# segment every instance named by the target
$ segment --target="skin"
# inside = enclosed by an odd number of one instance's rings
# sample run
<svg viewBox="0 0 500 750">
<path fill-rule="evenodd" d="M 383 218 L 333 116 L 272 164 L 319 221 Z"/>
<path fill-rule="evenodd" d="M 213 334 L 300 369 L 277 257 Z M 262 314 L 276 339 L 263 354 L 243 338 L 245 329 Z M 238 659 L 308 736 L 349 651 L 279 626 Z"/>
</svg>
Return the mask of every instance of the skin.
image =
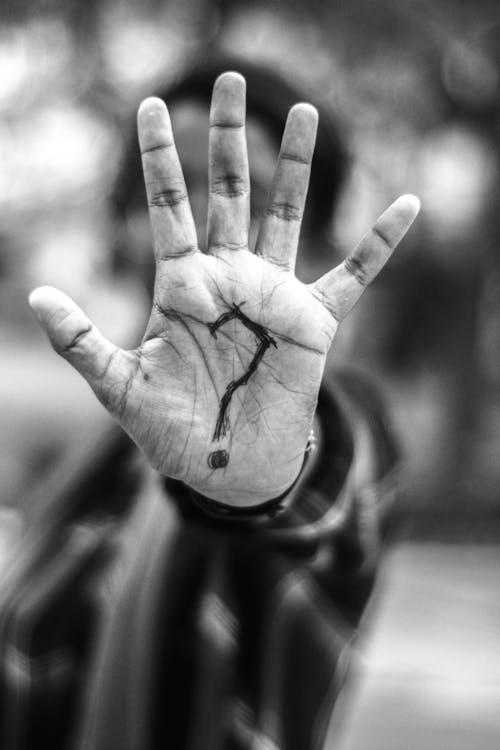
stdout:
<svg viewBox="0 0 500 750">
<path fill-rule="evenodd" d="M 208 497 L 240 508 L 259 504 L 283 493 L 299 474 L 327 355 L 338 325 L 388 259 L 418 213 L 419 201 L 413 196 L 402 196 L 386 210 L 345 261 L 310 285 L 301 284 L 293 273 L 316 133 L 317 112 L 310 104 L 297 104 L 289 112 L 267 207 L 253 253 L 248 246 L 250 185 L 245 133 L 245 80 L 236 73 L 225 73 L 215 82 L 210 117 L 207 253 L 201 253 L 166 105 L 156 98 L 145 99 L 138 112 L 138 126 L 156 262 L 156 275 L 152 312 L 140 347 L 126 352 L 105 339 L 73 301 L 53 287 L 40 287 L 31 294 L 29 301 L 55 349 L 81 373 L 105 407 L 113 414 L 160 473 L 180 479 Z M 216 440 L 214 434 L 222 399 L 230 383 L 244 382 L 232 392 L 225 433 Z M 246 379 L 260 341 L 255 331 L 265 332 L 273 340 Z M 227 452 L 227 465 L 215 467 L 209 457 L 218 450 Z M 238 315 L 228 315 L 213 334 L 215 321 L 237 309 L 256 327 L 253 331 Z"/>
</svg>

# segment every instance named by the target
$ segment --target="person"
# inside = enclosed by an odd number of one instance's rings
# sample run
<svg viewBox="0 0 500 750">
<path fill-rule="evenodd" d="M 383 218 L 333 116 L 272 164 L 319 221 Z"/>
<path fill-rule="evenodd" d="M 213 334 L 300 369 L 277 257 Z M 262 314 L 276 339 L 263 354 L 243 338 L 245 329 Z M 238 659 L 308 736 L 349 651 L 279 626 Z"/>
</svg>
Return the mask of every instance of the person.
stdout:
<svg viewBox="0 0 500 750">
<path fill-rule="evenodd" d="M 378 503 L 391 493 L 395 457 L 373 392 L 362 379 L 340 374 L 320 391 L 326 357 L 339 324 L 390 256 L 419 211 L 414 196 L 399 197 L 342 263 L 307 285 L 295 278 L 294 270 L 317 124 L 317 112 L 310 104 L 296 104 L 289 112 L 267 206 L 254 249 L 249 249 L 249 171 L 245 138 L 245 80 L 231 71 L 215 81 L 210 113 L 207 253 L 201 253 L 167 109 L 161 100 L 150 97 L 139 108 L 138 127 L 156 263 L 152 310 L 141 345 L 129 352 L 106 340 L 75 303 L 60 291 L 45 286 L 34 291 L 29 301 L 55 349 L 77 369 L 142 452 L 112 438 L 87 457 L 78 476 L 70 475 L 40 527 L 35 530 L 4 580 L 0 594 L 0 684 L 2 747 L 7 750 L 45 745 L 92 750 L 171 748 L 281 748 L 290 750 L 322 747 L 329 718 L 346 672 L 352 634 L 372 585 L 377 548 Z"/>
</svg>

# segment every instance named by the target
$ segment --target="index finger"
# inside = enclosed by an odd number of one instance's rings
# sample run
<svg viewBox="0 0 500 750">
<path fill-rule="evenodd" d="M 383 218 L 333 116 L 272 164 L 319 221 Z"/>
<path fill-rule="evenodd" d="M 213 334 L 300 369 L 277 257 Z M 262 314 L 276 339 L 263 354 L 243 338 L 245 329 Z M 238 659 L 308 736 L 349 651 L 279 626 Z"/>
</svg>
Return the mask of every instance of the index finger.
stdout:
<svg viewBox="0 0 500 750">
<path fill-rule="evenodd" d="M 166 105 L 158 98 L 150 97 L 141 104 L 138 113 L 138 133 L 153 237 L 155 256 L 157 260 L 165 260 L 198 251 L 198 246 L 195 227 L 182 170 L 174 141 L 170 119 Z"/>
<path fill-rule="evenodd" d="M 403 195 L 396 200 L 379 218 L 353 251 L 342 263 L 309 286 L 313 294 L 318 297 L 338 321 L 342 320 L 352 308 L 366 288 L 373 280 L 388 260 L 411 226 L 419 211 L 420 205 L 419 199 L 412 195 Z"/>
</svg>

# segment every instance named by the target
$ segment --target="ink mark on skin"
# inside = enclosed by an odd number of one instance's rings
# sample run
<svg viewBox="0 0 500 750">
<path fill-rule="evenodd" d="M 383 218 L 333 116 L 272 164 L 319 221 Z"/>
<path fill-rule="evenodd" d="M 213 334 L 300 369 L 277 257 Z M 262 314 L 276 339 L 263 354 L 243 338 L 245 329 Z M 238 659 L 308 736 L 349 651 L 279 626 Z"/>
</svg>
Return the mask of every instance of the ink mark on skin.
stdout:
<svg viewBox="0 0 500 750">
<path fill-rule="evenodd" d="M 227 450 L 219 450 L 213 452 L 209 454 L 208 459 L 208 464 L 210 468 L 215 469 L 219 468 L 223 468 L 228 465 L 229 460 L 229 456 Z"/>
<path fill-rule="evenodd" d="M 227 413 L 232 396 L 237 389 L 247 383 L 252 375 L 256 370 L 268 347 L 272 345 L 277 348 L 276 341 L 269 335 L 264 327 L 249 319 L 241 310 L 240 305 L 234 304 L 228 312 L 222 314 L 215 322 L 208 324 L 211 335 L 216 338 L 218 329 L 230 320 L 238 319 L 250 330 L 254 333 L 259 344 L 247 371 L 238 379 L 229 383 L 224 394 L 220 400 L 219 413 L 212 440 L 217 441 L 226 436 L 229 426 L 229 421 Z M 219 453 L 225 453 L 227 458 L 225 465 L 229 462 L 229 457 L 225 451 L 218 451 L 209 455 L 209 465 L 212 456 Z"/>
</svg>

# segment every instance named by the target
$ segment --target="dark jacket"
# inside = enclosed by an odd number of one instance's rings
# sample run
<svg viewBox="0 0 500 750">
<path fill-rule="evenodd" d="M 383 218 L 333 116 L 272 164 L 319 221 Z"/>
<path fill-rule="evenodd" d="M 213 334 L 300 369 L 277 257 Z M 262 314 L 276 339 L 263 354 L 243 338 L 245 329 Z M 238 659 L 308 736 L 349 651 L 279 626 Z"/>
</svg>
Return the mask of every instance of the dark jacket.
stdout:
<svg viewBox="0 0 500 750">
<path fill-rule="evenodd" d="M 319 445 L 293 492 L 274 512 L 247 517 L 215 515 L 184 484 L 164 479 L 148 468 L 133 445 L 117 428 L 45 502 L 45 512 L 26 537 L 0 585 L 0 743 L 2 750 L 29 750 L 44 747 L 77 750 L 152 750 L 158 748 L 202 750 L 314 750 L 323 746 L 327 726 L 349 662 L 355 628 L 372 587 L 378 551 L 381 510 L 394 492 L 395 454 L 376 394 L 358 374 L 342 373 L 321 393 L 318 407 Z"/>
</svg>

